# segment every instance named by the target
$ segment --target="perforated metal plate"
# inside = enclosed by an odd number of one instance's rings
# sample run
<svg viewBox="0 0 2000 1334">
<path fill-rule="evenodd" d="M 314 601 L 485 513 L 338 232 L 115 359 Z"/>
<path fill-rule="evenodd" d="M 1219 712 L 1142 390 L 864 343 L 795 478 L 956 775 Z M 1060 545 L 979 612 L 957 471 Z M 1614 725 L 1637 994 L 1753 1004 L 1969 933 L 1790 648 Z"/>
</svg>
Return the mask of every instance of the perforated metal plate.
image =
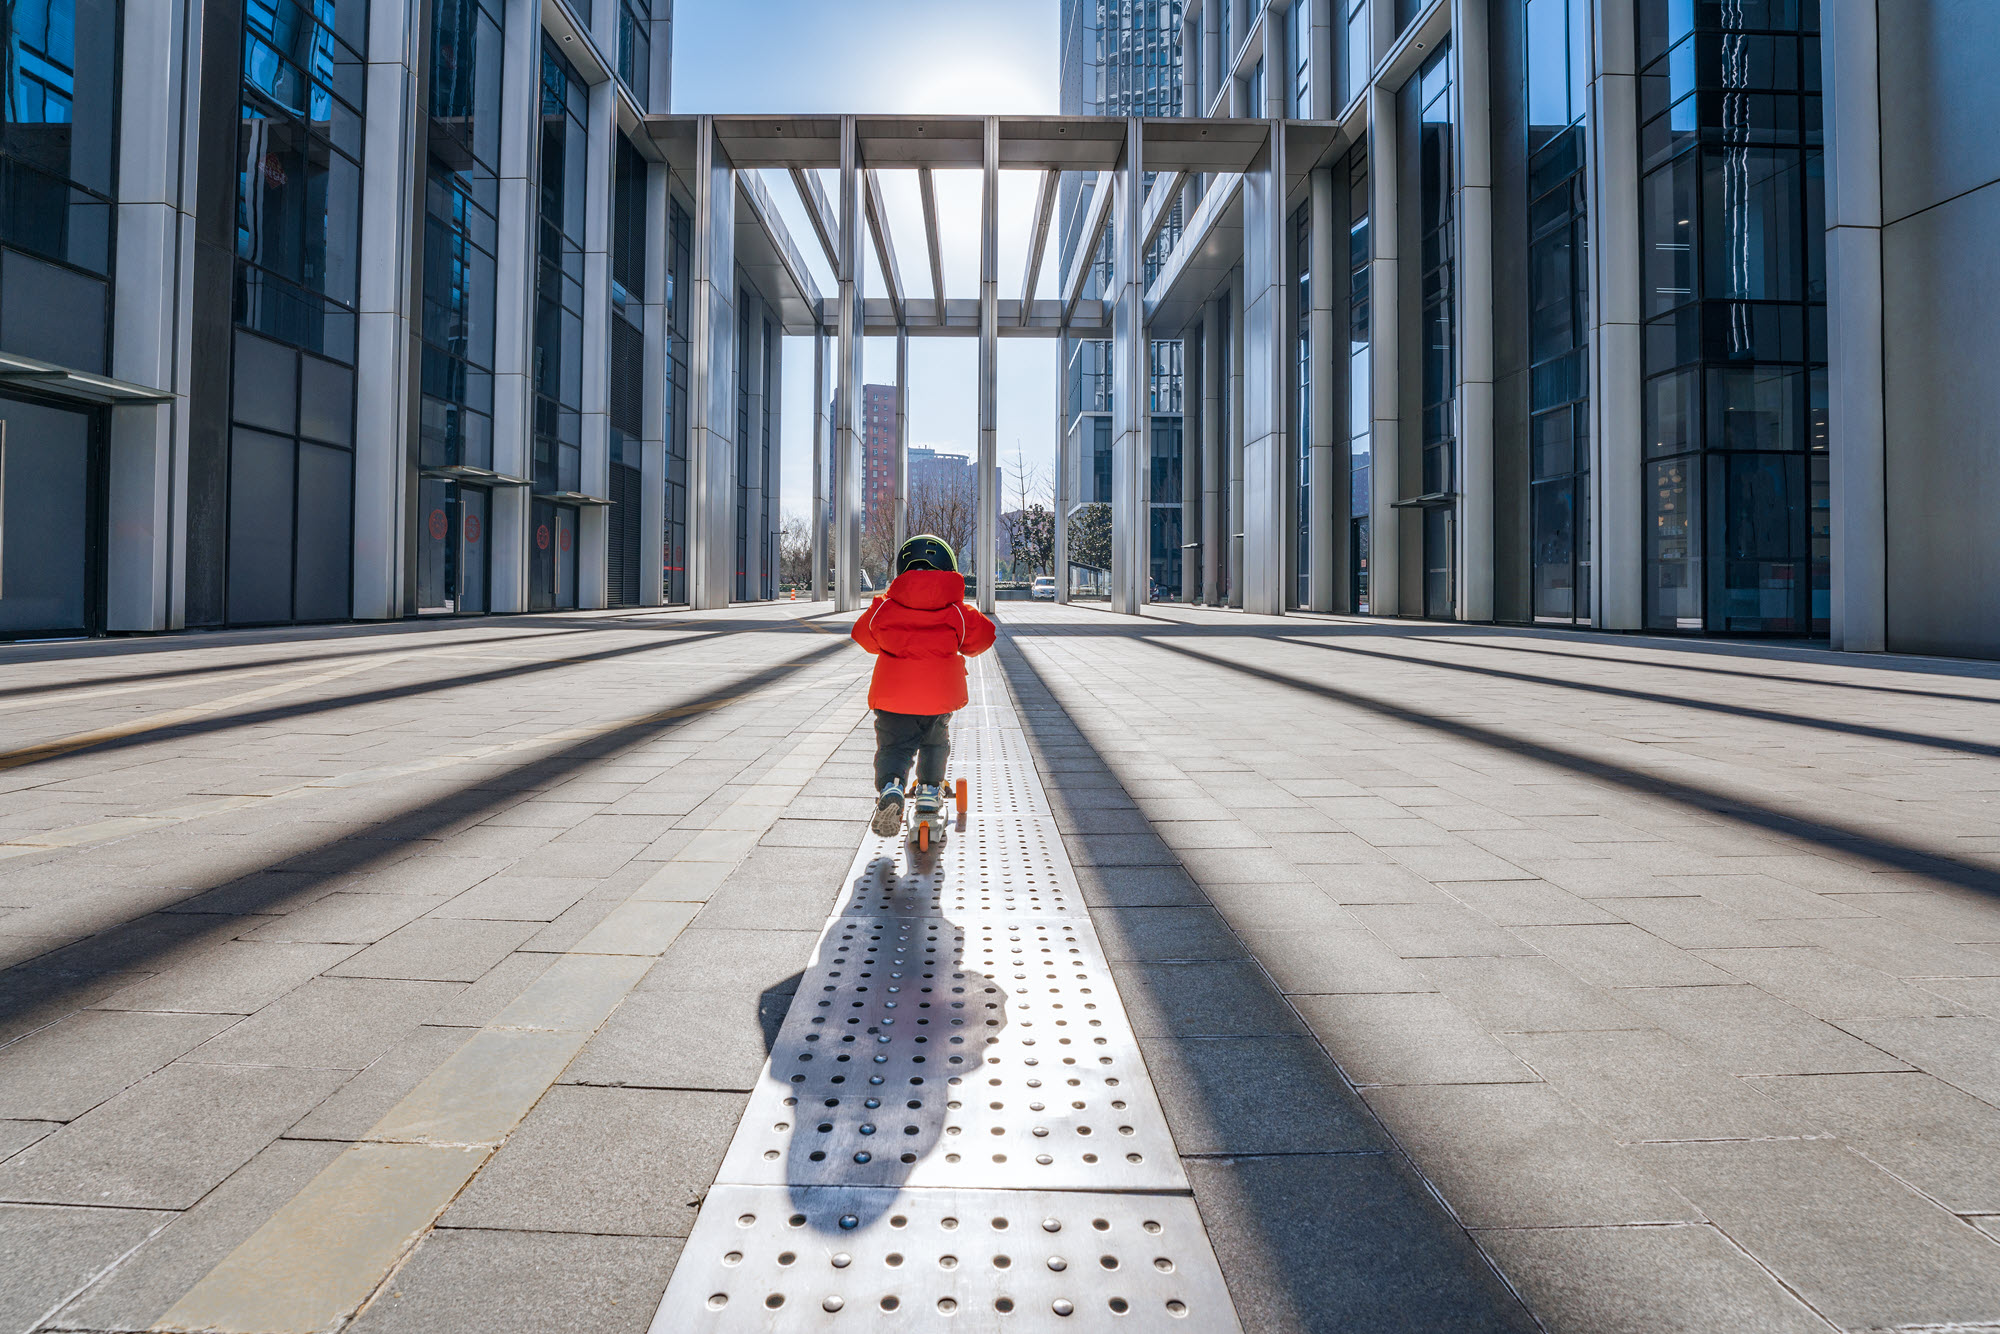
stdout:
<svg viewBox="0 0 2000 1334">
<path fill-rule="evenodd" d="M 749 1187 L 729 1185 L 709 1192 L 651 1334 L 711 1331 L 933 1330 L 994 1332 L 1187 1330 L 1191 1334 L 1238 1334 L 1239 1326 L 1192 1201 L 1184 1196 L 1048 1192 Z"/>
<path fill-rule="evenodd" d="M 840 910 L 908 915 L 938 915 L 960 920 L 981 913 L 1087 917 L 1087 911 L 1052 818 L 1007 819 L 969 816 L 962 825 L 954 818 L 944 844 L 922 853 L 904 836 L 867 839 L 854 863 Z"/>
<path fill-rule="evenodd" d="M 940 847 L 920 853 L 906 837 L 863 837 L 838 906 L 821 938 L 652 1327 L 654 1334 L 712 1330 L 1185 1330 L 1241 1334 L 1158 1103 L 998 672 L 982 658 L 972 668 L 971 705 L 954 719 L 950 773 L 971 783 L 971 805 Z"/>
<path fill-rule="evenodd" d="M 963 927 L 941 919 L 853 915 L 833 922 L 807 970 L 721 1173 L 731 1182 L 1132 1190 L 1184 1190 L 1185 1177 L 1099 948 L 1081 923 L 1064 919 L 986 919 Z"/>
</svg>

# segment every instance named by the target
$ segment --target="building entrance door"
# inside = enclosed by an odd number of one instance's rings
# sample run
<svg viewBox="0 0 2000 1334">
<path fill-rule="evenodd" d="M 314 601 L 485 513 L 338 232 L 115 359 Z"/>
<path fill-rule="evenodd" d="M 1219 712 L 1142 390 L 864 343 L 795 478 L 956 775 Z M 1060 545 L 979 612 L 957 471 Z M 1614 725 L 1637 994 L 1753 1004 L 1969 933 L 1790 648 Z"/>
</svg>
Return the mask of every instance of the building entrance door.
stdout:
<svg viewBox="0 0 2000 1334">
<path fill-rule="evenodd" d="M 0 396 L 0 637 L 10 638 L 101 633 L 103 626 L 105 467 L 101 412 L 61 407 Z"/>
<path fill-rule="evenodd" d="M 488 490 L 445 479 L 425 478 L 420 481 L 418 525 L 418 613 L 483 613 L 487 610 Z"/>
<path fill-rule="evenodd" d="M 1428 619 L 1453 619 L 1455 612 L 1455 585 L 1453 555 L 1455 526 L 1453 509 L 1440 505 L 1423 510 L 1423 565 L 1424 569 L 1423 614 Z"/>
</svg>

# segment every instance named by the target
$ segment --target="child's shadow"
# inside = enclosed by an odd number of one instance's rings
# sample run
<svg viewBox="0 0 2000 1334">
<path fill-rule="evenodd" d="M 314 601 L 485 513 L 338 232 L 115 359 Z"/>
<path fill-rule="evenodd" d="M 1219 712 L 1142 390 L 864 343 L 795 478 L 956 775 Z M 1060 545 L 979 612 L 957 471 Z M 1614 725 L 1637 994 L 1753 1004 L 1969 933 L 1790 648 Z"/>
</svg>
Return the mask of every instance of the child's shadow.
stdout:
<svg viewBox="0 0 2000 1334">
<path fill-rule="evenodd" d="M 902 1187 L 926 1159 L 941 1151 L 949 1163 L 976 1147 L 954 1143 L 946 1122 L 983 1063 L 983 1052 L 1006 1024 L 1006 991 L 989 973 L 966 963 L 966 932 L 931 909 L 901 900 L 895 861 L 878 857 L 852 888 L 850 909 L 832 923 L 822 940 L 818 966 L 800 975 L 790 1009 L 776 1033 L 766 1018 L 765 1036 L 772 1055 L 771 1077 L 786 1085 L 787 1178 L 802 1213 L 817 1221 L 825 1210 L 805 1208 L 799 1189 L 820 1186 Z M 857 1197 L 848 1212 L 872 1208 L 874 1212 L 855 1221 L 864 1226 L 895 1197 L 888 1195 Z M 927 880 L 920 861 L 910 868 Z"/>
</svg>

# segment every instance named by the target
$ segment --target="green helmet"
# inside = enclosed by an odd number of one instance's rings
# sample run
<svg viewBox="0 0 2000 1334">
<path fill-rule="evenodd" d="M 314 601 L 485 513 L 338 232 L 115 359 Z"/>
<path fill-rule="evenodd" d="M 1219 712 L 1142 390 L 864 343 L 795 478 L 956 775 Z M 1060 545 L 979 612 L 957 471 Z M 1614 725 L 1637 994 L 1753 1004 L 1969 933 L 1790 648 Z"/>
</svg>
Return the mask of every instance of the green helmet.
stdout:
<svg viewBox="0 0 2000 1334">
<path fill-rule="evenodd" d="M 945 571 L 957 570 L 955 554 L 950 545 L 934 535 L 921 534 L 908 538 L 899 549 L 897 556 L 897 574 L 914 569 L 931 569 Z"/>
</svg>

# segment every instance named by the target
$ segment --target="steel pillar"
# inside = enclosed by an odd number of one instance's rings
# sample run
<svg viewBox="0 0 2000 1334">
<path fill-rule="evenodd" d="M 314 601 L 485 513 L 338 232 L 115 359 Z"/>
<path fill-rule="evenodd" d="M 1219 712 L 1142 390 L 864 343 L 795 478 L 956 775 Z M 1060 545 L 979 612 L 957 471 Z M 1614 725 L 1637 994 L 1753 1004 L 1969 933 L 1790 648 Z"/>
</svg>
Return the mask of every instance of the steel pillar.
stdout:
<svg viewBox="0 0 2000 1334">
<path fill-rule="evenodd" d="M 1886 390 L 1883 357 L 1882 223 L 1877 6 L 1824 6 L 1821 41 L 1827 120 L 1826 200 L 1830 411 L 1830 492 L 1831 508 L 1830 635 L 1832 647 L 1847 651 L 1883 651 L 1886 647 Z"/>
<path fill-rule="evenodd" d="M 1067 367 L 1071 340 L 1064 334 L 1059 334 L 1055 341 L 1057 354 L 1057 449 L 1054 487 L 1055 495 L 1053 575 L 1055 579 L 1056 601 L 1066 605 L 1070 599 L 1070 561 L 1069 557 L 1071 492 L 1070 487 L 1070 448 L 1067 394 Z"/>
<path fill-rule="evenodd" d="M 1150 350 L 1143 304 L 1142 236 L 1143 222 L 1143 121 L 1128 117 L 1123 158 L 1114 175 L 1113 233 L 1114 237 L 1113 288 L 1106 296 L 1112 307 L 1113 444 L 1112 465 L 1110 607 L 1115 613 L 1140 614 L 1147 600 L 1147 579 L 1149 447 Z"/>
<path fill-rule="evenodd" d="M 1391 616 L 1401 614 L 1399 538 L 1400 512 L 1393 506 L 1400 497 L 1399 456 L 1400 445 L 1397 274 L 1398 185 L 1397 116 L 1394 93 L 1372 85 L 1368 94 L 1368 133 L 1370 277 L 1371 467 L 1369 576 L 1371 613 Z"/>
<path fill-rule="evenodd" d="M 838 187 L 839 263 L 835 277 L 838 288 L 838 308 L 833 482 L 834 502 L 835 603 L 837 612 L 855 611 L 860 601 L 861 473 L 863 464 L 860 413 L 863 364 L 861 268 L 862 264 L 857 119 L 850 115 L 841 117 L 840 174 Z"/>
<path fill-rule="evenodd" d="M 1203 479 L 1202 457 L 1199 442 L 1205 423 L 1204 404 L 1199 381 L 1190 384 L 1187 378 L 1190 373 L 1200 375 L 1200 362 L 1188 359 L 1205 355 L 1207 330 L 1203 327 L 1183 333 L 1183 400 L 1181 458 L 1181 575 L 1178 593 L 1183 602 L 1193 604 L 1199 599 L 1201 591 L 1201 545 L 1199 533 Z"/>
<path fill-rule="evenodd" d="M 896 338 L 896 383 L 897 387 L 892 511 L 895 547 L 898 552 L 903 543 L 910 535 L 908 527 L 909 472 L 908 465 L 909 436 L 908 431 L 909 337 L 907 326 L 899 322 Z M 892 552 L 889 574 L 892 578 L 894 573 Z"/>
<path fill-rule="evenodd" d="M 1590 349 L 1593 468 L 1593 622 L 1602 628 L 1635 629 L 1643 625 L 1643 468 L 1641 267 L 1634 8 L 1632 0 L 1600 0 L 1595 19 L 1590 113 L 1592 120 L 1589 211 L 1590 301 L 1593 320 Z"/>
<path fill-rule="evenodd" d="M 1460 495 L 1457 510 L 1458 620 L 1484 622 L 1493 620 L 1495 588 L 1494 485 L 1494 352 L 1493 225 L 1487 5 L 1485 0 L 1453 0 L 1453 88 L 1458 101 L 1458 131 L 1454 136 L 1458 160 L 1460 249 L 1457 277 L 1459 364 L 1457 399 Z"/>
<path fill-rule="evenodd" d="M 997 594 L 998 467 L 997 463 L 998 191 L 999 121 L 993 116 L 983 120 L 983 177 L 981 198 L 978 387 L 977 517 L 975 538 L 977 578 L 977 605 L 982 612 L 992 613 Z"/>
<path fill-rule="evenodd" d="M 689 531 L 688 550 L 690 603 L 696 611 L 728 607 L 732 591 L 735 466 L 735 289 L 734 232 L 735 174 L 716 138 L 712 117 L 703 116 L 697 123 L 692 267 L 690 364 Z"/>
<path fill-rule="evenodd" d="M 1199 446 L 1201 462 L 1202 501 L 1200 511 L 1201 601 L 1211 607 L 1222 605 L 1224 598 L 1222 586 L 1230 544 L 1227 535 L 1231 531 L 1221 505 L 1222 483 L 1227 474 L 1223 443 L 1227 428 L 1223 408 L 1223 379 L 1228 340 L 1224 337 L 1227 297 L 1212 299 L 1206 304 L 1201 337 L 1201 388 L 1202 405 Z"/>
<path fill-rule="evenodd" d="M 814 367 L 814 394 L 812 476 L 809 544 L 811 567 L 811 597 L 815 602 L 827 599 L 827 479 L 828 410 L 826 360 L 826 339 L 816 326 L 812 336 Z"/>
<path fill-rule="evenodd" d="M 1310 230 L 1306 266 L 1311 277 L 1308 322 L 1310 372 L 1308 411 L 1309 447 L 1307 610 L 1324 613 L 1337 610 L 1346 584 L 1345 550 L 1346 506 L 1338 501 L 1348 480 L 1335 419 L 1335 382 L 1346 361 L 1345 349 L 1336 342 L 1334 312 L 1336 290 L 1332 175 L 1329 170 L 1314 170 L 1309 181 Z"/>
<path fill-rule="evenodd" d="M 1245 174 L 1243 188 L 1245 375 L 1243 607 L 1249 612 L 1278 616 L 1286 610 L 1287 487 L 1290 433 L 1287 428 L 1290 332 L 1286 320 L 1289 292 L 1286 226 L 1286 179 L 1283 134 L 1273 132 L 1260 158 Z"/>
</svg>

